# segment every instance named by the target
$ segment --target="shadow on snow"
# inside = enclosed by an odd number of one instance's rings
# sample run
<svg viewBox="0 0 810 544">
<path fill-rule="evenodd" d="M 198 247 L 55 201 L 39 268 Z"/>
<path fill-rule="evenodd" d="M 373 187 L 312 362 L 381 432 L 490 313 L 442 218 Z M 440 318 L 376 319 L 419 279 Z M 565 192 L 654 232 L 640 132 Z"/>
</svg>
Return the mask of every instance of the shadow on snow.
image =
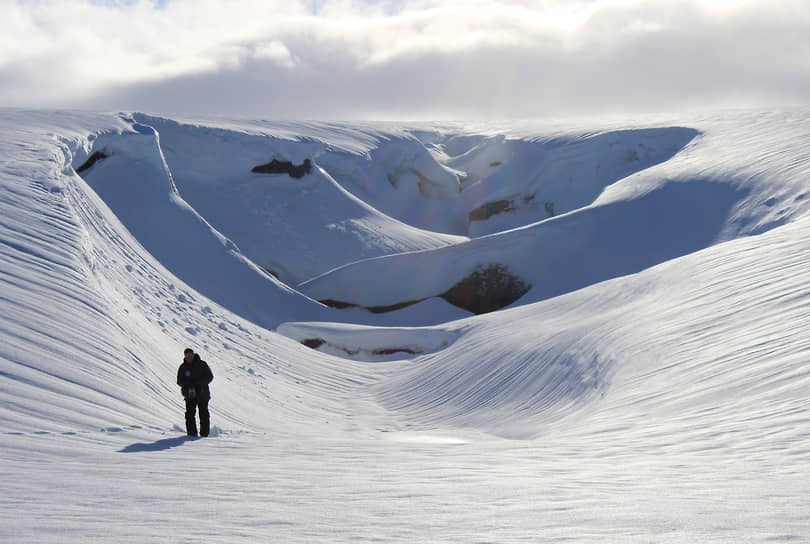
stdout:
<svg viewBox="0 0 810 544">
<path fill-rule="evenodd" d="M 197 437 L 185 436 L 178 436 L 180 437 L 166 438 L 150 443 L 134 443 L 119 450 L 120 453 L 131 453 L 157 451 L 161 451 L 180 446 L 186 442 L 199 440 Z"/>
</svg>

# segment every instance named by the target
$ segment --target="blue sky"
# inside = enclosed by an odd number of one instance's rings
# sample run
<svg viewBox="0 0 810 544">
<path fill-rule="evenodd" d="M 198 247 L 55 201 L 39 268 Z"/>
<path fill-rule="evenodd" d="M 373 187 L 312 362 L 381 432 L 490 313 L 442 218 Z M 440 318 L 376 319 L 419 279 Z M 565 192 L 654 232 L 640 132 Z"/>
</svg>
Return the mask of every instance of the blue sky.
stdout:
<svg viewBox="0 0 810 544">
<path fill-rule="evenodd" d="M 515 0 L 498 2 L 438 0 L 301 0 L 216 0 L 44 0 L 30 1 L 0 0 L 5 27 L 0 35 L 0 104 L 11 106 L 171 112 L 211 112 L 281 118 L 334 119 L 382 118 L 393 119 L 480 118 L 493 119 L 714 109 L 728 107 L 807 105 L 810 87 L 810 3 L 803 0 Z"/>
</svg>

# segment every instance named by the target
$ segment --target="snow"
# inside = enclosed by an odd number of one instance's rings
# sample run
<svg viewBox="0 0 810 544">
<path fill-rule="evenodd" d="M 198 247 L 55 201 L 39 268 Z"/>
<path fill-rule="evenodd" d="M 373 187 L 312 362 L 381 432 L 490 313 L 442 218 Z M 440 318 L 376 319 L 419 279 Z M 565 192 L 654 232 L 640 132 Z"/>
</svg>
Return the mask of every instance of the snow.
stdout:
<svg viewBox="0 0 810 544">
<path fill-rule="evenodd" d="M 810 490 L 810 375 L 806 360 L 810 339 L 810 198 L 810 114 L 802 111 L 730 111 L 669 119 L 662 116 L 583 126 L 580 121 L 502 125 L 273 122 L 263 120 L 47 111 L 0 110 L 0 381 L 2 542 L 562 542 L 759 542 L 810 539 L 804 500 Z M 211 438 L 184 438 L 182 400 L 174 380 L 184 347 L 192 346 L 214 369 Z M 477 316 L 439 297 L 474 270 L 498 264 L 531 288 L 506 308 Z M 249 172 L 272 158 L 315 164 L 303 178 Z M 515 204 L 484 220 L 470 220 L 470 211 L 502 199 Z M 104 150 L 107 157 L 76 173 L 92 152 Z M 325 298 L 354 305 L 340 310 L 317 303 Z"/>
<path fill-rule="evenodd" d="M 316 168 L 312 174 L 299 179 L 284 175 L 253 174 L 250 168 L 276 158 L 298 164 L 314 157 L 317 165 L 328 152 L 328 142 L 292 140 L 263 134 L 257 129 L 238 131 L 184 125 L 136 114 L 137 119 L 159 130 L 163 149 L 181 194 L 198 211 L 217 228 L 222 231 L 256 264 L 273 272 L 288 284 L 295 284 L 344 264 L 348 253 L 356 259 L 437 247 L 459 242 L 465 238 L 423 231 L 389 217 L 355 197 L 334 181 L 328 170 Z"/>
<path fill-rule="evenodd" d="M 458 333 L 446 331 L 439 328 L 415 327 L 369 327 L 353 324 L 311 323 L 284 323 L 277 329 L 279 333 L 303 343 L 312 343 L 314 348 L 327 353 L 350 359 L 368 361 L 378 361 L 402 359 L 404 355 L 418 355 L 439 351 L 447 347 L 458 337 Z"/>
</svg>

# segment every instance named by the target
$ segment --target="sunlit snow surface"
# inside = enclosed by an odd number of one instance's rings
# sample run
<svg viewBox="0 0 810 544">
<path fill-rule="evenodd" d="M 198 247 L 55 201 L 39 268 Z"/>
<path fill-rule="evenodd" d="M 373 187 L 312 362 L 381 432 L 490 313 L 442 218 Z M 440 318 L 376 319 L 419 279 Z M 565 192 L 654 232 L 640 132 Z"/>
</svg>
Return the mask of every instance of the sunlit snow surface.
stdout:
<svg viewBox="0 0 810 544">
<path fill-rule="evenodd" d="M 810 217 L 810 113 L 744 111 L 680 118 L 498 126 L 275 123 L 257 120 L 160 118 L 146 115 L 2 110 L 0 114 L 0 492 L 2 542 L 775 542 L 810 540 L 810 489 Z M 506 310 L 475 316 L 437 297 L 471 271 L 490 262 L 503 265 L 532 287 Z M 187 441 L 175 372 L 186 346 L 195 348 L 214 370 L 211 438 Z M 249 172 L 273 158 L 314 164 L 303 179 Z M 388 314 L 324 307 L 314 300 L 327 298 L 369 307 L 423 301 Z M 509 200 L 513 208 L 473 222 L 469 214 L 485 203 Z M 77 175 L 80 164 L 101 149 L 107 156 Z M 300 342 L 319 339 L 318 350 Z"/>
</svg>

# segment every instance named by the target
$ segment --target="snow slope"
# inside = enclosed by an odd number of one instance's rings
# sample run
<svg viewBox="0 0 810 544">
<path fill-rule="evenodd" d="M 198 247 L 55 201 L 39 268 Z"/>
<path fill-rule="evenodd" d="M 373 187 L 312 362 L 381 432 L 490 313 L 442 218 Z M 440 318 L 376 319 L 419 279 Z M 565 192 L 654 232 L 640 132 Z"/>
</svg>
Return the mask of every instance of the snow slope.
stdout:
<svg viewBox="0 0 810 544">
<path fill-rule="evenodd" d="M 448 247 L 351 264 L 298 286 L 305 293 L 318 300 L 335 299 L 368 307 L 385 306 L 439 295 L 472 273 L 475 269 L 493 264 L 503 265 L 532 288 L 521 303 L 549 298 L 611 278 L 634 273 L 654 265 L 736 237 L 763 232 L 807 213 L 804 163 L 808 160 L 802 143 L 808 140 L 801 118 L 787 121 L 787 127 L 777 127 L 780 121 L 774 121 L 768 137 L 755 138 L 744 135 L 750 120 L 741 115 L 737 124 L 706 121 L 697 145 L 693 145 L 667 162 L 646 169 L 612 184 L 591 203 L 582 201 L 583 206 L 564 214 L 519 228 Z M 672 133 L 676 140 L 685 129 Z M 576 162 L 567 157 L 564 164 Z"/>
<path fill-rule="evenodd" d="M 0 377 L 2 541 L 14 542 L 256 542 L 469 542 L 765 542 L 810 539 L 810 524 L 804 508 L 810 464 L 808 341 L 810 117 L 806 112 L 733 112 L 688 118 L 611 122 L 602 126 L 406 127 L 366 124 L 273 123 L 259 120 L 157 118 L 141 115 L 3 110 L 0 117 Z M 474 316 L 436 297 L 481 265 L 500 264 L 531 287 L 507 309 Z M 212 438 L 192 442 L 182 436 L 182 410 L 174 376 L 185 346 L 193 346 L 213 366 Z M 244 166 L 269 160 L 264 147 L 294 163 L 312 157 L 316 169 L 300 183 L 277 175 L 254 180 Z M 313 297 L 380 307 L 424 298 L 419 304 L 383 314 L 326 308 Z M 501 210 L 470 230 L 464 214 L 505 197 L 526 205 Z M 542 190 L 556 198 L 553 218 L 523 198 Z M 268 234 L 261 221 L 291 226 L 297 237 Z M 102 148 L 108 156 L 77 174 L 86 159 Z M 328 228 L 365 221 L 366 229 Z M 246 202 L 258 213 L 242 223 Z M 322 267 L 333 270 L 295 286 Z M 628 161 L 627 149 L 649 153 Z M 555 179 L 576 180 L 564 191 Z M 265 271 L 276 265 L 280 281 Z"/>
<path fill-rule="evenodd" d="M 330 145 L 316 130 L 312 135 L 277 137 L 258 127 L 242 126 L 237 131 L 197 126 L 136 114 L 136 119 L 155 128 L 159 132 L 163 150 L 178 188 L 185 199 L 219 230 L 229 237 L 251 260 L 288 283 L 295 284 L 350 261 L 390 254 L 439 247 L 458 242 L 465 238 L 423 231 L 385 216 L 338 185 L 328 172 L 316 167 L 311 174 L 297 179 L 285 174 L 269 175 L 250 172 L 253 167 L 275 159 L 300 164 L 310 158 L 318 164 Z"/>
</svg>

